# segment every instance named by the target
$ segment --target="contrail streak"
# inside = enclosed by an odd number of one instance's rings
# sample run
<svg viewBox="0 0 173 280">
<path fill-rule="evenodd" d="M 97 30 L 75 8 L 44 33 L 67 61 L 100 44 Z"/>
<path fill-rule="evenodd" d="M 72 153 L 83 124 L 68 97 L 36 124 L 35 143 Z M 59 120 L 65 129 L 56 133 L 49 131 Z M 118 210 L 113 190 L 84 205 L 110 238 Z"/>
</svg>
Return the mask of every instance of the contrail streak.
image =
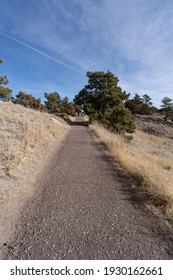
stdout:
<svg viewBox="0 0 173 280">
<path fill-rule="evenodd" d="M 78 70 L 74 68 L 69 65 L 58 60 L 37 49 L 19 40 L 1 31 L 0 30 L 0 34 L 1 34 L 6 37 L 9 38 L 14 41 L 30 49 L 51 60 L 68 68 L 72 70 L 81 74 L 85 75 L 84 72 Z"/>
</svg>

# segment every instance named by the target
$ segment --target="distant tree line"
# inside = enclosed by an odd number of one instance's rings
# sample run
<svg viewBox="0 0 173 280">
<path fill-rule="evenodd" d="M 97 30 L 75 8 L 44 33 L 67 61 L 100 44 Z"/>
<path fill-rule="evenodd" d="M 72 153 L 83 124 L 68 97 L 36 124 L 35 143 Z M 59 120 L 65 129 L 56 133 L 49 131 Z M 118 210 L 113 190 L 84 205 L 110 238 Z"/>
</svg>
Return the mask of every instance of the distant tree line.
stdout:
<svg viewBox="0 0 173 280">
<path fill-rule="evenodd" d="M 25 107 L 30 108 L 41 111 L 47 112 L 53 114 L 67 114 L 73 116 L 75 116 L 76 115 L 75 108 L 72 102 L 69 102 L 68 97 L 66 97 L 62 99 L 59 94 L 58 92 L 48 93 L 44 93 L 44 96 L 46 99 L 44 106 L 41 102 L 41 98 L 39 98 L 37 99 L 30 94 L 27 94 L 21 91 L 15 96 L 17 97 L 13 98 L 13 96 L 11 99 L 12 103 L 21 105 Z"/>
<path fill-rule="evenodd" d="M 88 78 L 88 84 L 77 94 L 72 102 L 69 101 L 68 97 L 62 98 L 61 97 L 58 92 L 44 93 L 45 101 L 43 105 L 40 98 L 37 99 L 30 94 L 27 94 L 21 90 L 15 97 L 12 97 L 12 90 L 7 87 L 6 86 L 9 82 L 6 76 L 0 76 L 0 100 L 3 101 L 10 102 L 21 105 L 25 107 L 54 114 L 67 114 L 75 117 L 77 113 L 83 112 L 89 116 L 90 122 L 95 120 L 100 122 L 111 130 L 120 133 L 133 133 L 135 129 L 135 124 L 131 118 L 131 114 L 148 115 L 159 112 L 164 114 L 164 121 L 173 121 L 173 104 L 172 99 L 165 97 L 161 100 L 161 109 L 159 110 L 153 106 L 150 95 L 145 94 L 141 96 L 137 94 L 132 98 L 130 98 L 130 93 L 127 93 L 121 89 L 118 85 L 119 80 L 111 71 L 105 72 L 100 71 L 92 72 L 87 71 L 86 75 Z M 0 59 L 0 63 L 4 63 L 2 59 Z"/>
<path fill-rule="evenodd" d="M 30 94 L 26 94 L 25 92 L 21 91 L 14 97 L 12 97 L 12 90 L 6 87 L 5 87 L 8 83 L 9 82 L 6 76 L 0 76 L 0 100 L 8 102 L 11 101 L 12 103 L 21 105 L 27 108 L 35 109 L 36 110 L 48 112 L 54 114 L 59 114 L 57 113 L 72 115 L 70 116 L 75 116 L 77 111 L 80 109 L 78 107 L 73 105 L 73 102 L 69 102 L 68 97 L 66 97 L 62 99 L 59 94 L 58 92 L 49 93 L 45 93 L 44 96 L 46 99 L 44 106 L 41 102 L 41 98 L 36 99 L 35 97 Z M 2 59 L 0 59 L 0 63 L 4 63 Z"/>
<path fill-rule="evenodd" d="M 11 99 L 12 103 L 21 105 L 27 108 L 30 108 L 42 111 L 46 110 L 45 109 L 44 105 L 41 104 L 41 100 L 40 98 L 38 99 L 34 98 L 31 94 L 27 94 L 22 91 L 21 91 L 16 95 L 15 99 L 13 96 Z"/>
<path fill-rule="evenodd" d="M 145 94 L 141 96 L 137 94 L 132 98 L 130 100 L 130 93 L 127 93 L 121 89 L 118 85 L 119 80 L 113 73 L 109 72 L 100 72 L 87 72 L 88 84 L 75 96 L 74 100 L 74 104 L 79 106 L 90 118 L 91 122 L 95 120 L 100 122 L 113 131 L 120 133 L 128 132 L 131 133 L 135 130 L 135 125 L 131 118 L 131 114 L 150 115 L 159 112 L 164 114 L 164 121 L 173 121 L 173 103 L 171 98 L 165 97 L 161 100 L 162 105 L 160 110 L 153 106 L 150 95 Z"/>
<path fill-rule="evenodd" d="M 72 102 L 69 102 L 68 96 L 62 99 L 61 100 L 60 94 L 59 96 L 58 92 L 54 92 L 52 93 L 45 93 L 44 96 L 47 100 L 45 102 L 45 106 L 48 112 L 53 114 L 64 113 L 69 115 L 74 116 L 76 115 L 75 108 Z"/>
</svg>

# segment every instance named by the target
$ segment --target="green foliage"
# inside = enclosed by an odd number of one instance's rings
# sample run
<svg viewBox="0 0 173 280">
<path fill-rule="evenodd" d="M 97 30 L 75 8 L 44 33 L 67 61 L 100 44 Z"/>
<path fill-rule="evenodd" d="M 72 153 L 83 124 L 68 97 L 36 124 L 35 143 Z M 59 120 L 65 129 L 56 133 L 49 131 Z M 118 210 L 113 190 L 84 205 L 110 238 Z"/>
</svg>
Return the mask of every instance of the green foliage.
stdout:
<svg viewBox="0 0 173 280">
<path fill-rule="evenodd" d="M 10 101 L 11 97 L 12 90 L 8 88 L 6 88 L 1 85 L 0 86 L 0 100 L 5 101 Z"/>
<path fill-rule="evenodd" d="M 76 115 L 75 110 L 72 103 L 70 101 L 69 103 L 68 97 L 66 97 L 63 99 L 62 100 L 60 96 L 57 91 L 52 93 L 45 93 L 44 95 L 47 100 L 45 103 L 47 109 L 49 113 L 55 114 L 60 113 L 64 113 L 69 115 L 74 116 Z"/>
<path fill-rule="evenodd" d="M 53 114 L 60 113 L 61 99 L 59 94 L 57 93 L 59 92 L 54 92 L 52 93 L 45 93 L 44 96 L 47 100 L 46 102 L 45 100 L 46 109 L 47 107 L 48 112 Z"/>
<path fill-rule="evenodd" d="M 24 93 L 25 92 L 20 91 L 16 96 L 16 98 L 13 98 L 12 101 L 14 104 L 18 104 L 28 108 L 36 109 L 37 110 L 44 111 L 45 109 L 43 105 L 41 103 L 41 99 L 39 98 L 40 99 L 35 99 L 32 95 Z"/>
<path fill-rule="evenodd" d="M 68 115 L 75 116 L 76 116 L 75 108 L 74 107 L 72 103 L 70 101 L 69 103 L 68 97 L 66 97 L 62 100 L 60 108 L 62 114 L 63 113 L 64 113 Z"/>
<path fill-rule="evenodd" d="M 171 170 L 171 166 L 169 165 L 165 166 L 164 169 L 168 171 Z"/>
<path fill-rule="evenodd" d="M 111 128 L 112 130 L 124 133 L 126 132 L 130 133 L 134 132 L 135 128 L 136 128 L 135 124 L 131 118 L 131 114 L 129 110 L 121 103 L 113 109 L 110 117 L 109 120 L 110 123 L 108 124 Z"/>
<path fill-rule="evenodd" d="M 6 76 L 0 76 L 0 100 L 5 101 L 10 101 L 11 97 L 12 90 L 8 88 L 5 88 L 4 85 L 7 85 L 9 82 Z M 1 60 L 0 58 L 0 64 L 4 63 L 3 62 L 2 58 Z"/>
<path fill-rule="evenodd" d="M 9 83 L 9 82 L 6 76 L 0 76 L 0 86 L 1 84 L 5 85 Z"/>
<path fill-rule="evenodd" d="M 150 115 L 154 111 L 154 107 L 153 109 L 152 104 L 150 96 L 146 94 L 141 97 L 140 95 L 136 94 L 135 95 L 133 99 L 131 99 L 127 100 L 125 105 L 131 112 L 135 114 L 146 115 Z"/>
<path fill-rule="evenodd" d="M 74 101 L 75 106 L 77 106 L 81 109 L 80 110 L 82 109 L 83 110 L 85 105 L 87 104 L 90 97 L 89 93 L 88 93 L 87 89 L 83 88 L 79 93 L 80 94 L 76 95 L 73 101 Z"/>
<path fill-rule="evenodd" d="M 121 133 L 128 132 L 132 133 L 135 129 L 135 125 L 130 116 L 130 112 L 124 105 L 125 101 L 127 100 L 129 96 L 126 92 L 122 92 L 121 88 L 118 85 L 118 79 L 113 73 L 109 72 L 104 72 L 98 71 L 100 72 L 87 72 L 88 84 L 80 91 L 78 95 L 76 95 L 74 99 L 74 103 L 80 107 L 89 117 L 91 121 L 95 120 L 99 121 L 107 127 L 112 130 Z"/>
<path fill-rule="evenodd" d="M 173 104 L 172 99 L 168 98 L 169 97 L 165 97 L 161 100 L 162 104 L 161 107 L 163 112 L 165 116 L 165 121 L 169 120 L 168 119 L 173 121 Z"/>
<path fill-rule="evenodd" d="M 76 113 L 80 113 L 81 111 L 81 109 L 79 105 L 74 104 L 73 106 Z"/>
</svg>

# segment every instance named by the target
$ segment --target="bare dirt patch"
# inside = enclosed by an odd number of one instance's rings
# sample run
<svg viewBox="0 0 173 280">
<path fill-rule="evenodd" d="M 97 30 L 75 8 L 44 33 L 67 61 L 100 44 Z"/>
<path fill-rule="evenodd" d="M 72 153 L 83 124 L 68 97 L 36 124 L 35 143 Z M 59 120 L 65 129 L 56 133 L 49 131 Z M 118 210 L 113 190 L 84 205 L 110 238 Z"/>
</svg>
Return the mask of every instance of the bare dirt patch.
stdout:
<svg viewBox="0 0 173 280">
<path fill-rule="evenodd" d="M 138 129 L 144 132 L 154 135 L 168 138 L 173 139 L 173 123 L 171 122 L 165 122 L 164 120 L 164 116 L 160 114 L 147 115 L 143 115 L 133 114 L 132 117 L 136 124 Z"/>
</svg>

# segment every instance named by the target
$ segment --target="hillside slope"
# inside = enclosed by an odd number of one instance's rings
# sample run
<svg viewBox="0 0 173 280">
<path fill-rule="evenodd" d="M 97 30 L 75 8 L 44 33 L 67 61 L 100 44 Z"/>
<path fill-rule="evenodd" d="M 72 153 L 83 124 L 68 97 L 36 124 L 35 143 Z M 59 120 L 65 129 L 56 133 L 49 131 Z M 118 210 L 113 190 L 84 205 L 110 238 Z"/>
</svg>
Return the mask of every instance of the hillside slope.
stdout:
<svg viewBox="0 0 173 280">
<path fill-rule="evenodd" d="M 34 188 L 37 175 L 41 170 L 47 160 L 60 145 L 69 130 L 69 127 L 62 119 L 46 113 L 42 113 L 16 105 L 3 102 L 0 102 L 0 203 L 0 246 L 7 241 L 10 235 L 14 230 L 16 221 L 17 220 L 23 205 L 34 192 Z"/>
<path fill-rule="evenodd" d="M 164 115 L 162 115 L 158 113 L 151 115 L 143 115 L 133 114 L 132 117 L 136 124 L 138 129 L 143 131 L 144 132 L 155 135 L 155 136 L 164 137 L 168 138 L 173 139 L 173 123 L 171 122 L 165 122 L 164 119 Z"/>
</svg>

